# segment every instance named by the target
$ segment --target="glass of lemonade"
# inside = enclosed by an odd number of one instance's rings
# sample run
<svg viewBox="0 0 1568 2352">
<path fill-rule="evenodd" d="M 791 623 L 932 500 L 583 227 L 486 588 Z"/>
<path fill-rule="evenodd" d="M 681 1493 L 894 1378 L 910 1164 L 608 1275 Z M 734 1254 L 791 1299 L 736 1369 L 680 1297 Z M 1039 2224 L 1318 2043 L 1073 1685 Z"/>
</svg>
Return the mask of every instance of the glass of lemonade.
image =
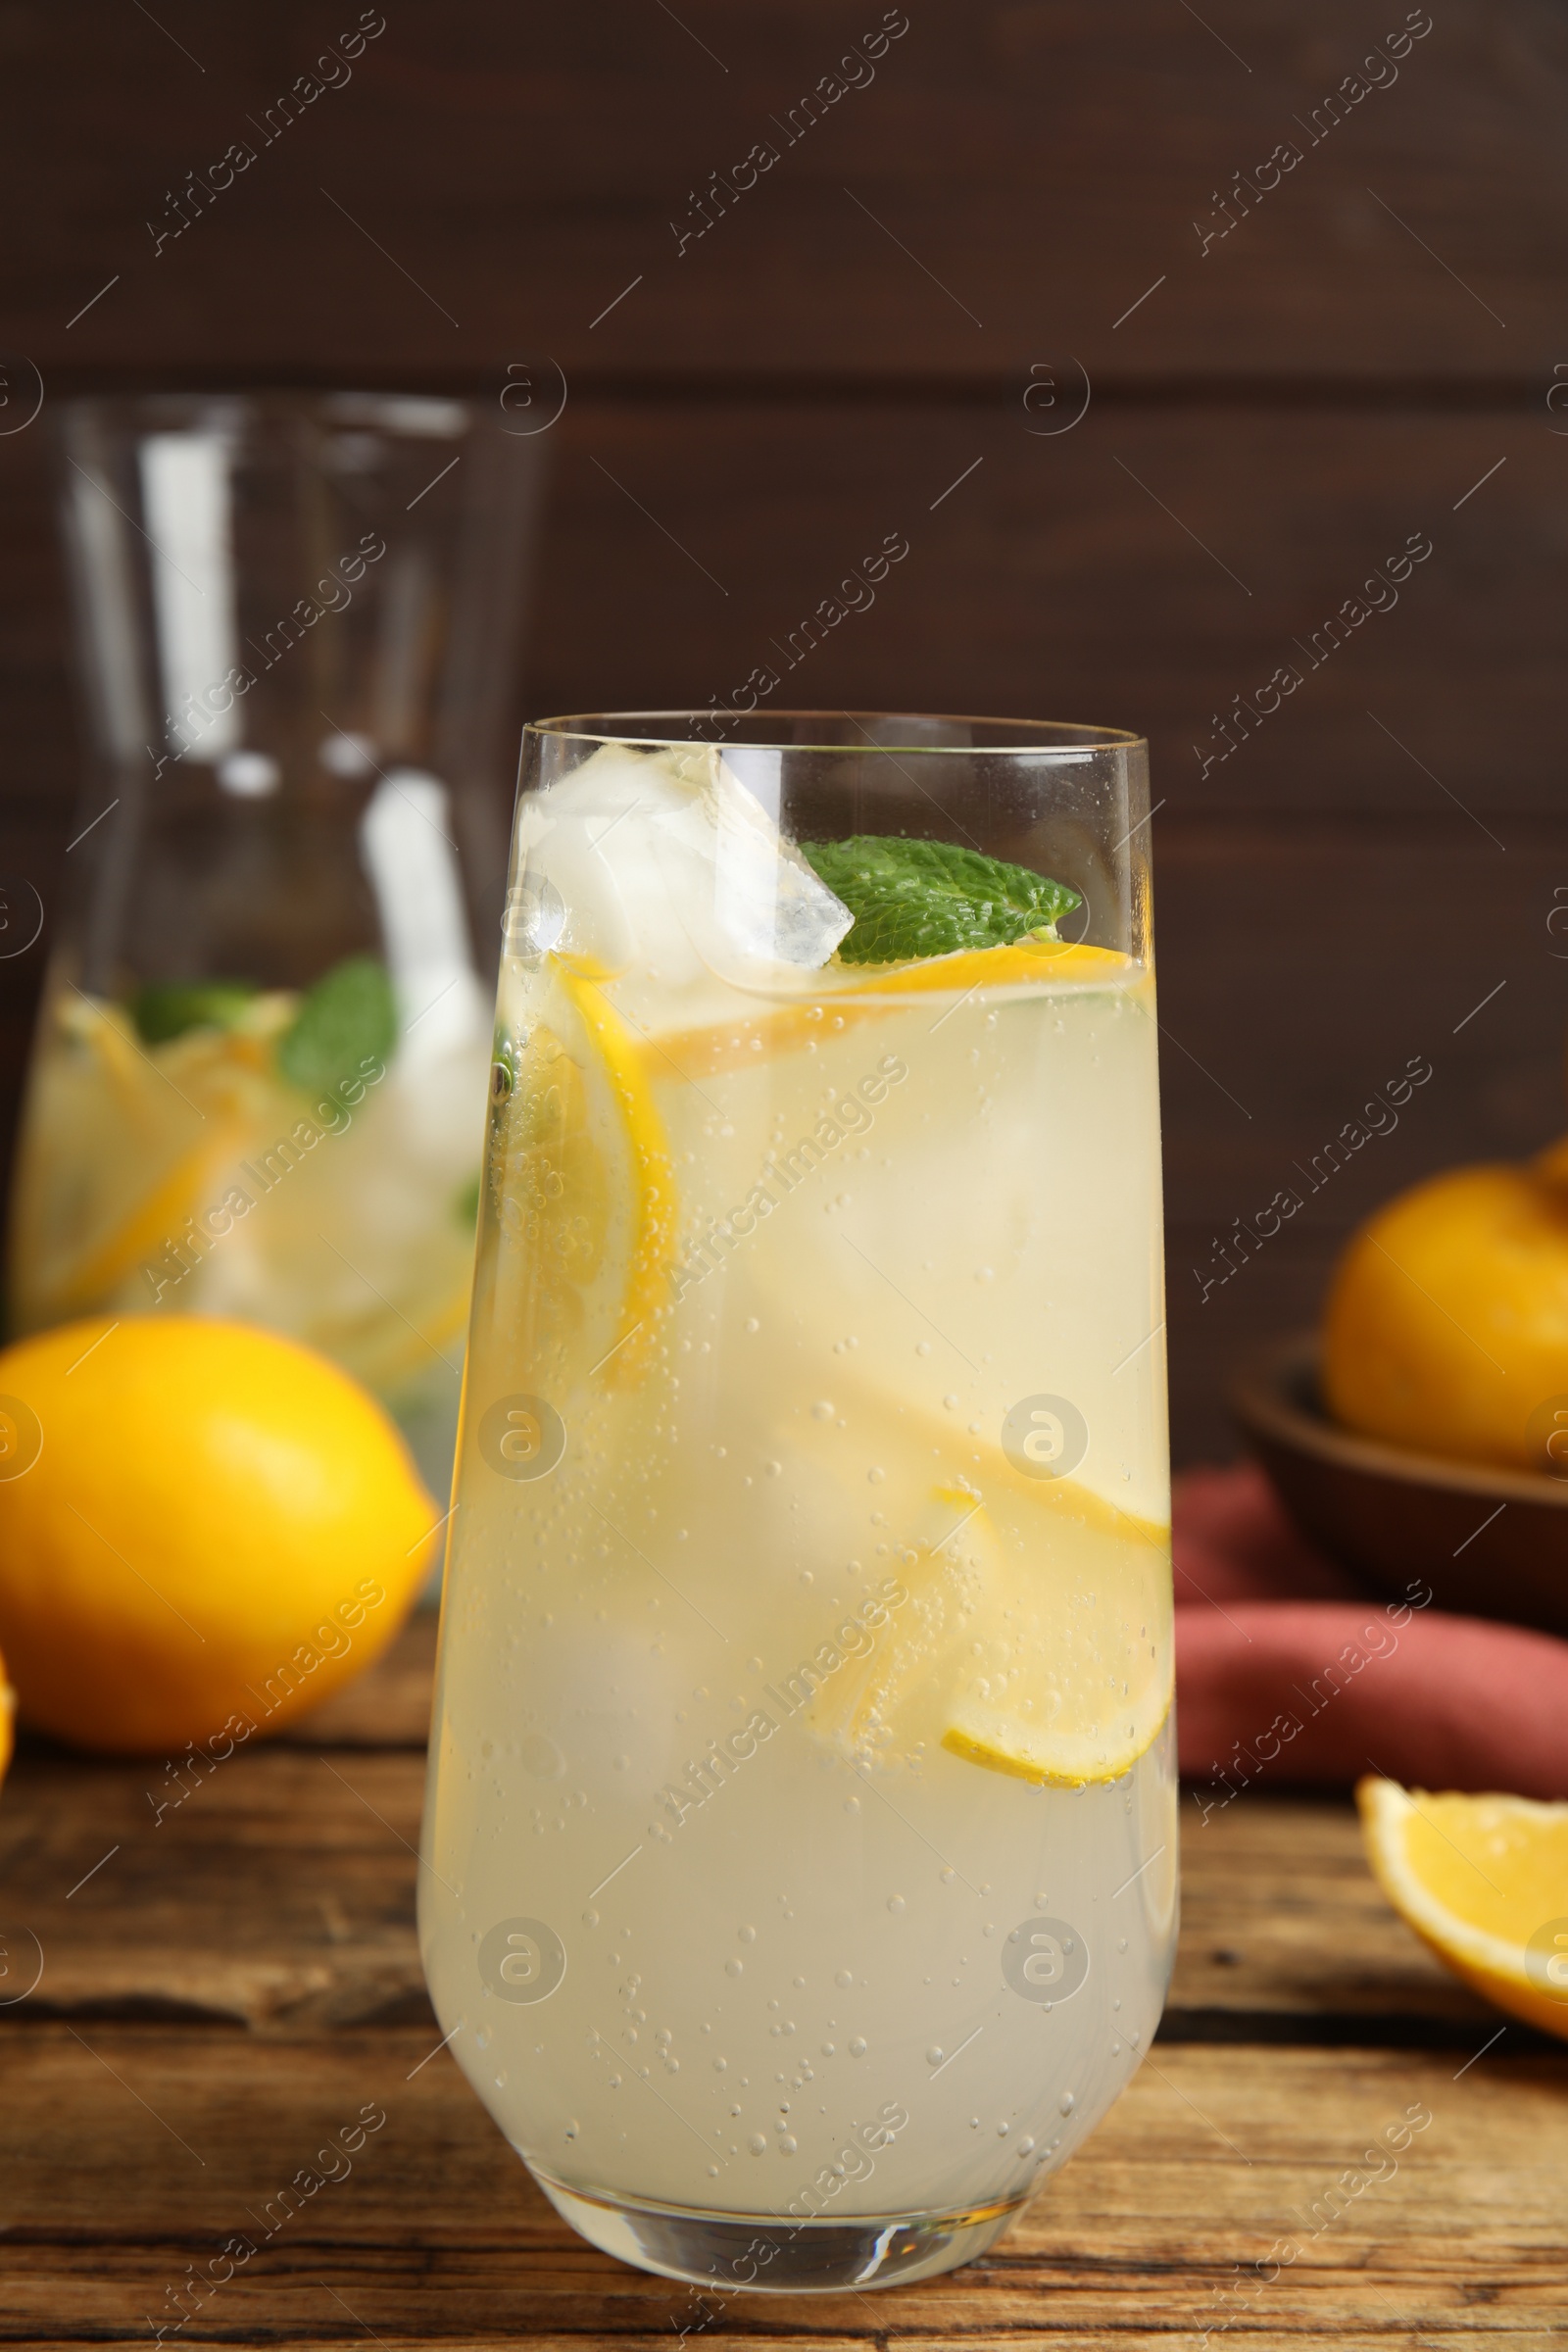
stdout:
<svg viewBox="0 0 1568 2352">
<path fill-rule="evenodd" d="M 660 713 L 554 719 L 526 730 L 504 949 L 420 1879 L 423 1965 L 453 2055 L 556 2207 L 596 2246 L 709 2289 L 833 2290 L 930 2276 L 982 2252 L 1099 2120 L 1141 2060 L 1159 2017 L 1177 1924 L 1171 1612 L 1156 1060 L 1143 742 L 1102 728 L 903 715 Z"/>
</svg>

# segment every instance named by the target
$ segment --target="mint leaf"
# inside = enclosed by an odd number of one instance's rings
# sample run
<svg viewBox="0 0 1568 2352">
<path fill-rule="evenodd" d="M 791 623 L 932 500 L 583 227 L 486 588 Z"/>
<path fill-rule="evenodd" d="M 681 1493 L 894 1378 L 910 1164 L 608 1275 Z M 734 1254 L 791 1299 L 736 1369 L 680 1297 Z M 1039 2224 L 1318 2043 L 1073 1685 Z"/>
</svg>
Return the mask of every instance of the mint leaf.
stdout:
<svg viewBox="0 0 1568 2352">
<path fill-rule="evenodd" d="M 129 999 L 129 1008 L 142 1041 L 149 1045 L 163 1045 L 198 1027 L 231 1027 L 257 992 L 251 982 L 215 980 L 202 982 L 145 984 Z"/>
<path fill-rule="evenodd" d="M 330 969 L 305 996 L 294 1021 L 278 1042 L 277 1062 L 283 1074 L 305 1092 L 317 1094 L 363 1074 L 362 1064 L 368 1060 L 387 1061 L 396 1039 L 396 1015 L 390 979 L 383 963 L 373 956 L 350 956 Z"/>
<path fill-rule="evenodd" d="M 856 837 L 836 843 L 801 844 L 803 853 L 819 877 L 856 918 L 839 947 L 839 959 L 849 963 L 882 963 L 937 956 L 962 950 L 1009 945 L 1033 934 L 1054 939 L 1054 922 L 1081 905 L 1081 895 L 1062 883 L 954 844 L 891 837 Z"/>
</svg>

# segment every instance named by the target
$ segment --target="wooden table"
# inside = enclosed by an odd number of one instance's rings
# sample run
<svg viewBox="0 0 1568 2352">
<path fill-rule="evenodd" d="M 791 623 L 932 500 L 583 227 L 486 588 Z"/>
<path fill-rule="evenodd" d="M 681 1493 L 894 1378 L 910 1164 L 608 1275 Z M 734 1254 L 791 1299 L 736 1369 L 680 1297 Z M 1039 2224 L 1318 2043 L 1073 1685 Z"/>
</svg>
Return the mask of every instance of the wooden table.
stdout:
<svg viewBox="0 0 1568 2352">
<path fill-rule="evenodd" d="M 1251 1793 L 1206 1819 L 1184 1805 L 1185 1928 L 1170 2007 L 1149 2061 L 1109 2118 L 995 2253 L 955 2276 L 873 2296 L 713 2298 L 704 2312 L 685 2289 L 625 2269 L 577 2240 L 536 2192 L 440 2046 L 415 1953 L 414 1893 L 432 1626 L 418 1619 L 386 1664 L 286 1740 L 236 1757 L 155 1821 L 163 1774 L 24 1748 L 0 1798 L 0 1913 L 10 1985 L 21 1991 L 43 1953 L 39 1984 L 0 2013 L 0 2340 L 43 2345 L 140 2338 L 191 2312 L 172 2341 L 323 2345 L 673 2342 L 685 2327 L 717 2348 L 732 2340 L 940 2343 L 1154 2346 L 1233 2337 L 1249 2346 L 1358 2343 L 1530 2347 L 1568 2343 L 1568 2052 L 1504 2022 L 1439 1970 L 1383 1902 L 1364 1865 L 1349 1805 Z M 224 2282 L 175 2300 L 193 2266 L 206 2278 L 304 2168 L 337 2173 Z M 1362 2152 L 1414 2108 L 1432 2120 L 1370 2184 Z M 349 2160 L 317 2158 L 364 2111 L 386 2118 Z"/>
</svg>

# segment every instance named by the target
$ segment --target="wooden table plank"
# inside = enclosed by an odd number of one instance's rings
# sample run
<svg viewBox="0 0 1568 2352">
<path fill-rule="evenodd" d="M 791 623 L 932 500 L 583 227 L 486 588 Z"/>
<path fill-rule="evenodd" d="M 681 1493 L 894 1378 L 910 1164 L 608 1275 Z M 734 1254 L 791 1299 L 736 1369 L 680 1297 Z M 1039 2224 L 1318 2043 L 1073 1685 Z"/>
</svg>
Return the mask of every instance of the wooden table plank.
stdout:
<svg viewBox="0 0 1568 2352">
<path fill-rule="evenodd" d="M 327 2341 L 346 2332 L 339 2295 L 364 2329 L 399 2342 L 658 2336 L 699 2315 L 686 2289 L 634 2273 L 579 2243 L 527 2180 L 446 2054 L 410 2031 L 263 2043 L 247 2035 L 103 2025 L 78 2038 L 60 2025 L 9 2036 L 0 2151 L 7 2216 L 0 2340 L 132 2334 L 172 2309 L 166 2292 L 235 2234 L 257 2247 L 183 2331 L 198 2339 Z M 1159 2049 L 1083 2151 L 1054 2180 L 1000 2250 L 959 2274 L 879 2297 L 722 2298 L 725 2332 L 860 2336 L 891 2326 L 904 2337 L 1036 2333 L 1049 2340 L 1141 2328 L 1167 2334 L 1230 2325 L 1315 2343 L 1446 2325 L 1515 2341 L 1540 2340 L 1568 2311 L 1560 2186 L 1568 2168 L 1568 2068 L 1562 2058 L 1485 2059 L 1457 2075 L 1450 2057 L 1428 2053 L 1186 2050 Z M 278 2191 L 366 2108 L 387 2118 L 341 2180 L 286 2218 Z M 1367 2163 L 1363 2151 L 1410 2115 L 1431 2118 L 1402 2151 Z"/>
</svg>

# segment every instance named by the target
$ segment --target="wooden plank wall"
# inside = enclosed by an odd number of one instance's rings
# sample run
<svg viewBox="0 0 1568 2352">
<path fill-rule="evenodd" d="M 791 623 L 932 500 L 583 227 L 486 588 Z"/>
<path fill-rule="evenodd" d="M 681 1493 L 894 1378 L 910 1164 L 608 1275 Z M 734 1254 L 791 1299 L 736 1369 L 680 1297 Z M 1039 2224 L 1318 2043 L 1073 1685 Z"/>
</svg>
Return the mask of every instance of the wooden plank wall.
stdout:
<svg viewBox="0 0 1568 2352">
<path fill-rule="evenodd" d="M 56 902 L 78 771 L 51 493 L 51 409 L 72 388 L 128 383 L 360 382 L 501 392 L 510 366 L 564 386 L 519 696 L 532 710 L 676 704 L 727 691 L 885 530 L 905 530 L 911 553 L 877 600 L 812 653 L 799 700 L 1082 717 L 1142 728 L 1152 739 L 1167 1129 L 1171 1332 L 1179 1458 L 1228 1451 L 1224 1372 L 1248 1343 L 1311 1315 L 1339 1237 L 1386 1190 L 1451 1159 L 1527 1152 L 1561 1130 L 1568 854 L 1560 812 L 1568 417 L 1547 405 L 1568 352 L 1562 294 L 1568 24 L 1548 0 L 913 0 L 684 1 L 608 0 L 553 10 L 490 0 L 242 0 L 237 4 L 9 1 L 0 12 L 5 339 L 43 374 L 43 415 L 0 440 L 0 761 L 5 869 Z M 1365 1150 L 1234 1280 L 1203 1293 L 1218 1235 L 1264 1203 L 1413 1054 L 1435 1070 L 1393 1133 Z M 1315 668 L 1298 648 L 1415 533 L 1432 553 Z M 46 939 L 0 970 L 5 1083 L 13 1093 Z M 1228 754 L 1215 720 L 1294 661 L 1304 684 Z M 242 140 L 256 160 L 198 210 L 172 197 Z M 269 140 L 269 108 L 305 74 L 331 82 Z M 740 187 L 759 145 L 777 159 Z"/>
</svg>

